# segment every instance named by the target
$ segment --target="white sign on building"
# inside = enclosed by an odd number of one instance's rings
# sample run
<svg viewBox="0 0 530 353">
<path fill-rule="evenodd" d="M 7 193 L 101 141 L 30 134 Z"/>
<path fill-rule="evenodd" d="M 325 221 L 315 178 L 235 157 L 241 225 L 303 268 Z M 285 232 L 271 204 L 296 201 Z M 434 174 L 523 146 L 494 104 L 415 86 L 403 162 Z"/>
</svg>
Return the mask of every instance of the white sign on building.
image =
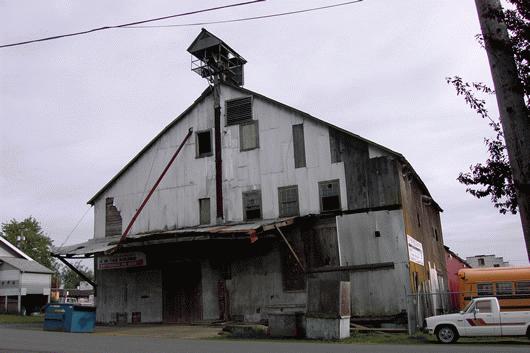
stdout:
<svg viewBox="0 0 530 353">
<path fill-rule="evenodd" d="M 408 251 L 409 255 L 409 259 L 410 261 L 420 265 L 424 266 L 424 257 L 422 244 L 418 241 L 407 234 Z"/>
<path fill-rule="evenodd" d="M 128 253 L 122 253 L 116 254 L 109 256 L 102 256 L 97 258 L 97 269 L 100 270 L 117 269 L 146 266 L 146 257 L 144 253 L 140 252 L 130 252 Z"/>
</svg>

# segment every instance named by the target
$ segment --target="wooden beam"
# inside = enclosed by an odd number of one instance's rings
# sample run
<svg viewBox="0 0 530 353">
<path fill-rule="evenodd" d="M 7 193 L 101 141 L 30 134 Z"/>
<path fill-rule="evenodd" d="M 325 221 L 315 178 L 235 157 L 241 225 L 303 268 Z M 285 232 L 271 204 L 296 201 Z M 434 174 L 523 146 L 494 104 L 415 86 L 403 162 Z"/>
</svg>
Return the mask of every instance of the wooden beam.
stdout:
<svg viewBox="0 0 530 353">
<path fill-rule="evenodd" d="M 304 273 L 306 272 L 304 267 L 295 251 L 283 233 L 277 225 L 274 226 L 282 238 L 285 242 L 292 254 L 295 258 L 298 264 Z"/>
<path fill-rule="evenodd" d="M 306 272 L 311 273 L 316 273 L 335 272 L 339 272 L 344 271 L 353 272 L 366 271 L 386 269 L 392 269 L 395 267 L 393 262 L 385 262 L 383 263 L 379 263 L 359 265 L 345 266 L 322 267 L 318 268 L 311 269 Z"/>
<path fill-rule="evenodd" d="M 84 280 L 91 284 L 94 288 L 96 291 L 97 285 L 97 284 L 80 271 L 77 268 L 67 261 L 62 257 L 58 256 L 54 256 L 62 262 L 73 271 L 80 277 Z"/>
</svg>

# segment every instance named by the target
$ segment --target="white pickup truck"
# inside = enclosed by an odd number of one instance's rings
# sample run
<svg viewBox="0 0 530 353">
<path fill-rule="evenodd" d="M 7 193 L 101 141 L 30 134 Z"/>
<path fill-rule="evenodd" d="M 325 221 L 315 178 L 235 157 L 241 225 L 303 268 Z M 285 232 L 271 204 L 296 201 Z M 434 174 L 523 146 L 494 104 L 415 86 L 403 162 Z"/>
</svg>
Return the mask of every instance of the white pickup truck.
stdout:
<svg viewBox="0 0 530 353">
<path fill-rule="evenodd" d="M 429 317 L 425 319 L 424 325 L 427 332 L 435 335 L 440 342 L 445 343 L 452 343 L 457 341 L 460 336 L 522 336 L 526 335 L 530 339 L 530 311 L 500 311 L 498 300 L 494 297 L 475 298 L 468 304 L 464 310 L 459 313 Z"/>
</svg>

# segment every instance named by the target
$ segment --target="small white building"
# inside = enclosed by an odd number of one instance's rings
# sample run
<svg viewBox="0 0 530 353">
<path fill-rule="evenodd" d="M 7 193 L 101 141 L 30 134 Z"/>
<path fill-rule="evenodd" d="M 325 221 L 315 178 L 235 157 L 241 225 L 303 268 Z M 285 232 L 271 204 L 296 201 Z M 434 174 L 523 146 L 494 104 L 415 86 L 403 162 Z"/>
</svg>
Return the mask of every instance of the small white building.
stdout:
<svg viewBox="0 0 530 353">
<path fill-rule="evenodd" d="M 504 261 L 503 257 L 498 257 L 493 254 L 487 255 L 477 255 L 466 258 L 466 262 L 470 264 L 472 268 L 493 267 L 506 267 L 510 266 L 509 262 Z"/>
<path fill-rule="evenodd" d="M 35 261 L 4 238 L 0 236 L 0 312 L 21 313 L 26 313 L 37 311 L 50 300 L 51 278 L 53 271 Z"/>
</svg>

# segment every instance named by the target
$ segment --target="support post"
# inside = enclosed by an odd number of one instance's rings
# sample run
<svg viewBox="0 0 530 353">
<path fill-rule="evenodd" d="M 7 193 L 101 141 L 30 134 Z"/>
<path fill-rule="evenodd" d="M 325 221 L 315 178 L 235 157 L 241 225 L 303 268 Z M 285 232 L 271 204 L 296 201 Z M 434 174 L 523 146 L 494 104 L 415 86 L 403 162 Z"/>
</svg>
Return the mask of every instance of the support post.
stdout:
<svg viewBox="0 0 530 353">
<path fill-rule="evenodd" d="M 5 313 L 9 312 L 8 311 L 8 296 L 6 293 L 5 297 L 5 301 L 4 303 Z"/>
<path fill-rule="evenodd" d="M 18 292 L 17 299 L 17 310 L 18 314 L 21 314 L 21 289 L 20 287 Z"/>
<path fill-rule="evenodd" d="M 58 256 L 54 256 L 63 263 L 73 271 L 80 277 L 84 280 L 91 284 L 94 288 L 94 290 L 96 290 L 97 284 L 80 271 L 77 268 L 67 261 L 62 257 Z"/>
<path fill-rule="evenodd" d="M 301 269 L 304 273 L 306 272 L 304 267 L 299 258 L 297 254 L 283 233 L 277 225 L 274 226 L 288 247 L 291 252 L 293 256 L 296 260 Z"/>
<path fill-rule="evenodd" d="M 506 25 L 502 19 L 502 9 L 500 0 L 475 0 L 479 19 L 484 39 L 485 46 L 489 61 L 504 135 L 513 178 L 528 258 L 530 259 L 530 116 L 524 100 L 524 91 L 519 78 L 512 47 L 510 42 Z"/>
</svg>

